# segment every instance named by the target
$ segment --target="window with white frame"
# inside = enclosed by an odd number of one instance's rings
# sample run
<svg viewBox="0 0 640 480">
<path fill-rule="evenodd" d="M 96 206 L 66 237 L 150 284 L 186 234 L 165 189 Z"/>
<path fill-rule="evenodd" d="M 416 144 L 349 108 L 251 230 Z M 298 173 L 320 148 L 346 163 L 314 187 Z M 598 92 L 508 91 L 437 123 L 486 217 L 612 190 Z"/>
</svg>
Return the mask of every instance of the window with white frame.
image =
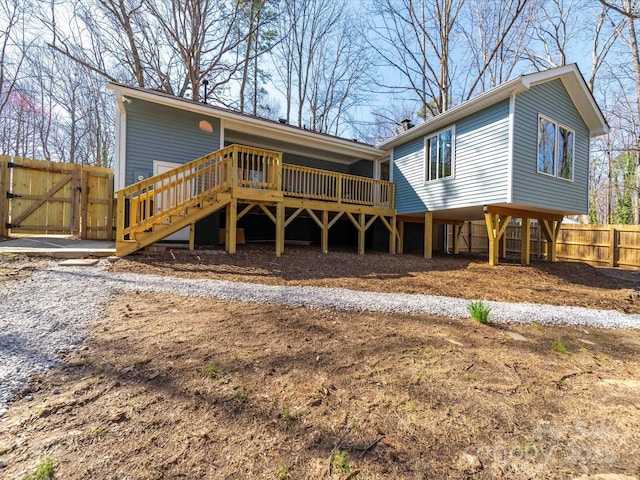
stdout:
<svg viewBox="0 0 640 480">
<path fill-rule="evenodd" d="M 547 117 L 540 115 L 538 125 L 537 172 L 572 181 L 573 179 L 574 157 L 575 133 L 574 131 Z"/>
<path fill-rule="evenodd" d="M 441 131 L 425 139 L 426 166 L 425 167 L 425 180 L 430 181 L 453 176 L 453 157 L 454 127 Z"/>
</svg>

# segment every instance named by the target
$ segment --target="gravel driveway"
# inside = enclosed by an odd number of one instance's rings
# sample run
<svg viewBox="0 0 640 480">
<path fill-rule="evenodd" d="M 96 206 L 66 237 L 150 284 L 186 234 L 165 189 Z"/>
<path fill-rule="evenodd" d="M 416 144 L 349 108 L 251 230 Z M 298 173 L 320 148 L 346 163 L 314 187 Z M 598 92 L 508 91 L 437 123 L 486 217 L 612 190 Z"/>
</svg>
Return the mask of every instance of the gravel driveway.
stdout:
<svg viewBox="0 0 640 480">
<path fill-rule="evenodd" d="M 0 416 L 4 413 L 7 403 L 24 389 L 32 373 L 45 371 L 58 365 L 58 354 L 78 347 L 82 342 L 91 320 L 100 316 L 104 305 L 115 293 L 125 291 L 146 291 L 238 301 L 280 304 L 313 308 L 330 308 L 359 311 L 378 311 L 392 313 L 415 313 L 463 318 L 468 317 L 467 308 L 470 300 L 424 295 L 375 293 L 333 288 L 274 286 L 213 280 L 193 280 L 145 275 L 107 272 L 104 265 L 93 267 L 53 267 L 35 271 L 28 279 L 11 283 L 8 288 L 0 292 Z M 573 307 L 486 302 L 492 309 L 490 321 L 508 323 L 527 323 L 535 321 L 546 324 L 586 325 L 603 328 L 629 328 L 640 329 L 640 315 Z"/>
</svg>

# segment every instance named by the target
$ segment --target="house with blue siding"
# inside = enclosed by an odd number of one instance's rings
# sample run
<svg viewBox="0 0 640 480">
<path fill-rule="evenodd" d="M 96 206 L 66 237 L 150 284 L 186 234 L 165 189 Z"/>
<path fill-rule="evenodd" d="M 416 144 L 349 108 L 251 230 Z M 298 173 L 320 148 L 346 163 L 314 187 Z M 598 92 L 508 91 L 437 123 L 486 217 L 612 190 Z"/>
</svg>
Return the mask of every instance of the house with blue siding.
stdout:
<svg viewBox="0 0 640 480">
<path fill-rule="evenodd" d="M 452 229 L 453 251 L 457 253 L 460 228 L 464 221 L 485 220 L 492 264 L 498 263 L 498 244 L 511 218 L 522 218 L 523 245 L 527 244 L 530 220 L 539 221 L 548 243 L 547 259 L 554 260 L 556 239 L 563 217 L 588 212 L 589 139 L 607 132 L 609 127 L 575 64 L 520 76 L 374 146 L 220 108 L 150 90 L 110 83 L 108 88 L 115 93 L 117 108 L 115 177 L 116 187 L 121 192 L 117 246 L 124 255 L 160 239 L 185 239 L 193 247 L 196 229 L 216 236 L 219 229 L 224 230 L 226 249 L 235 251 L 238 220 L 242 220 L 248 241 L 275 241 L 277 254 L 283 253 L 285 241 L 306 240 L 320 243 L 324 252 L 328 250 L 330 229 L 333 244 L 356 244 L 360 254 L 382 234 L 390 252 L 402 252 L 405 241 L 405 224 L 421 225 L 425 257 L 431 257 L 435 233 Z M 527 246 L 522 251 L 522 263 L 530 263 Z"/>
<path fill-rule="evenodd" d="M 520 76 L 399 134 L 377 146 L 391 154 L 391 179 L 396 187 L 395 208 L 400 232 L 403 222 L 419 222 L 425 225 L 425 255 L 429 255 L 433 224 L 452 225 L 455 251 L 461 222 L 476 220 L 486 220 L 490 249 L 490 263 L 498 262 L 498 243 L 512 217 L 522 219 L 523 245 L 528 245 L 530 219 L 536 219 L 540 223 L 548 244 L 547 258 L 554 260 L 557 235 L 564 216 L 588 213 L 590 140 L 609 131 L 607 124 L 576 65 L 569 65 L 537 73 Z M 529 252 L 526 246 L 522 253 L 522 263 L 529 263 Z"/>
</svg>

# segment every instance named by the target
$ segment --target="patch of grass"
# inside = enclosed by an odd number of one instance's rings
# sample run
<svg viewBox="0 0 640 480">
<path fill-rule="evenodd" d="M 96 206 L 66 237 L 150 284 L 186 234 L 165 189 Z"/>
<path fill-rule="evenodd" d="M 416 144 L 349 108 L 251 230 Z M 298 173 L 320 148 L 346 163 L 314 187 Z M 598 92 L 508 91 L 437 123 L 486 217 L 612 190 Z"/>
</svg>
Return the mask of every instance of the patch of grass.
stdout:
<svg viewBox="0 0 640 480">
<path fill-rule="evenodd" d="M 536 321 L 532 322 L 533 329 L 540 331 L 542 328 L 542 323 L 540 321 Z"/>
<path fill-rule="evenodd" d="M 565 343 L 560 339 L 556 339 L 553 343 L 552 346 L 552 350 L 557 353 L 564 354 L 568 354 L 569 352 Z"/>
<path fill-rule="evenodd" d="M 289 423 L 294 420 L 294 416 L 291 411 L 289 406 L 285 404 L 283 408 L 282 416 L 283 420 L 287 423 Z"/>
<path fill-rule="evenodd" d="M 96 426 L 92 428 L 92 434 L 95 436 L 99 436 L 101 432 L 101 431 L 100 427 Z"/>
<path fill-rule="evenodd" d="M 536 454 L 536 450 L 537 450 L 534 444 L 529 442 L 526 442 L 522 447 L 523 452 L 524 454 L 529 456 L 533 456 Z"/>
<path fill-rule="evenodd" d="M 238 401 L 243 402 L 247 401 L 248 400 L 248 396 L 246 392 L 243 387 L 238 387 L 235 392 L 233 398 Z"/>
<path fill-rule="evenodd" d="M 289 477 L 288 471 L 287 467 L 283 464 L 280 464 L 278 468 L 277 476 L 278 480 L 287 480 Z"/>
<path fill-rule="evenodd" d="M 208 364 L 203 368 L 202 372 L 203 376 L 207 377 L 208 378 L 216 378 L 220 377 L 223 373 L 222 369 L 219 368 L 214 365 L 210 364 Z"/>
<path fill-rule="evenodd" d="M 338 470 L 347 473 L 351 471 L 353 467 L 349 459 L 349 453 L 345 450 L 340 450 L 335 452 L 334 451 L 332 462 L 334 467 Z"/>
<path fill-rule="evenodd" d="M 491 311 L 491 308 L 481 301 L 472 301 L 468 306 L 468 311 L 472 318 L 478 322 L 482 324 L 487 324 L 489 315 Z"/>
<path fill-rule="evenodd" d="M 48 480 L 53 478 L 54 469 L 54 465 L 53 461 L 51 457 L 47 456 L 37 464 L 35 468 L 31 474 L 28 478 L 32 480 Z"/>
<path fill-rule="evenodd" d="M 350 419 L 348 425 L 349 430 L 355 431 L 359 431 L 360 430 L 360 426 L 357 420 L 358 419 Z"/>
</svg>

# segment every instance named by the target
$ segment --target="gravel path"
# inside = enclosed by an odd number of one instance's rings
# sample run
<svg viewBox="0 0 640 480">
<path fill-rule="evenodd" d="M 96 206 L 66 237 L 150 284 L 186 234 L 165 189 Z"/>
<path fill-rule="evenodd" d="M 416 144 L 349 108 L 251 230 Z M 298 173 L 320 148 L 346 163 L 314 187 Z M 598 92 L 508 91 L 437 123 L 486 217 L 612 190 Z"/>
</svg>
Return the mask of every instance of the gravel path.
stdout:
<svg viewBox="0 0 640 480">
<path fill-rule="evenodd" d="M 460 318 L 468 317 L 467 306 L 470 301 L 456 298 L 422 295 L 373 293 L 334 288 L 275 286 L 212 280 L 194 280 L 134 274 L 108 273 L 103 266 L 91 267 L 56 267 L 34 271 L 30 278 L 10 284 L 9 288 L 0 292 L 0 416 L 4 413 L 7 403 L 26 386 L 30 375 L 57 366 L 57 354 L 77 348 L 82 342 L 91 320 L 100 316 L 105 302 L 115 293 L 123 291 L 147 291 L 239 301 L 266 303 L 278 303 L 286 305 L 361 311 L 376 311 L 392 313 L 419 313 Z M 499 302 L 486 302 L 492 309 L 491 322 L 526 323 L 536 321 L 546 324 L 586 325 L 604 328 L 629 328 L 640 329 L 640 315 L 573 307 L 564 307 L 530 304 L 514 304 Z"/>
</svg>

